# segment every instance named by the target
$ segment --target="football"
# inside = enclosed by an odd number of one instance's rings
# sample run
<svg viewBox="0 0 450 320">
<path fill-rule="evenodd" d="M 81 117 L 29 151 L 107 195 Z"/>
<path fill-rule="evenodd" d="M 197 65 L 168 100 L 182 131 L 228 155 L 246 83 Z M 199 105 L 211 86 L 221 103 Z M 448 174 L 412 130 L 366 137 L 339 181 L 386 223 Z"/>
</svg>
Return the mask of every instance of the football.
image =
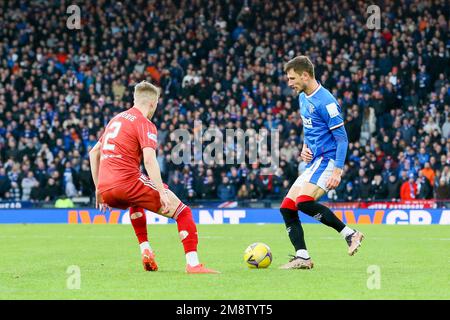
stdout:
<svg viewBox="0 0 450 320">
<path fill-rule="evenodd" d="M 245 262 L 249 268 L 265 268 L 269 267 L 272 261 L 272 254 L 269 246 L 263 243 L 253 243 L 245 249 L 244 258 Z"/>
</svg>

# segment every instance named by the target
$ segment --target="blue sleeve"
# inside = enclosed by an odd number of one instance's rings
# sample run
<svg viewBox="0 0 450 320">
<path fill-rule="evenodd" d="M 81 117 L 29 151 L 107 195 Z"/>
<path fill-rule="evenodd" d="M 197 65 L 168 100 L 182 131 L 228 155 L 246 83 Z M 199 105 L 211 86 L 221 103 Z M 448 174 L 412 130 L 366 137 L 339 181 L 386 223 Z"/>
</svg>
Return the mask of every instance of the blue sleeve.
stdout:
<svg viewBox="0 0 450 320">
<path fill-rule="evenodd" d="M 331 131 L 337 143 L 337 147 L 335 163 L 335 167 L 342 169 L 343 169 L 346 157 L 348 146 L 348 140 L 346 132 L 344 125 L 342 125 L 332 130 Z"/>
<path fill-rule="evenodd" d="M 304 127 L 303 128 L 303 144 L 306 144 L 310 149 L 310 144 L 307 138 Z M 304 94 L 305 93 L 300 93 L 298 97 L 299 110 L 298 108 L 299 115 L 302 119 L 303 122 L 303 118 L 301 116 L 301 100 L 302 94 Z"/>
<path fill-rule="evenodd" d="M 318 110 L 321 117 L 325 122 L 329 129 L 332 130 L 340 126 L 344 123 L 343 119 L 341 115 L 341 109 L 339 105 L 335 102 L 330 101 L 329 103 L 325 104 L 325 103 L 320 106 Z"/>
<path fill-rule="evenodd" d="M 303 131 L 303 144 L 305 144 L 310 148 L 311 148 L 310 143 L 307 138 L 305 132 L 304 128 Z"/>
</svg>

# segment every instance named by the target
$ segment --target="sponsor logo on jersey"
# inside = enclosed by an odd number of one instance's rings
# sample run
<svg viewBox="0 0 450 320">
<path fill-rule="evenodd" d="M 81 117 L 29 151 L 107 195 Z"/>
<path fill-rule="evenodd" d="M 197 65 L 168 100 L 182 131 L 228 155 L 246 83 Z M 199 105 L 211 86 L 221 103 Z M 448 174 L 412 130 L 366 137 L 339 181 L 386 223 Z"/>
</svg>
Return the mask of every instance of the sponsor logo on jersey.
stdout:
<svg viewBox="0 0 450 320">
<path fill-rule="evenodd" d="M 301 116 L 303 123 L 304 127 L 308 128 L 312 128 L 313 127 L 312 122 L 312 118 L 307 118 L 303 116 Z"/>
</svg>

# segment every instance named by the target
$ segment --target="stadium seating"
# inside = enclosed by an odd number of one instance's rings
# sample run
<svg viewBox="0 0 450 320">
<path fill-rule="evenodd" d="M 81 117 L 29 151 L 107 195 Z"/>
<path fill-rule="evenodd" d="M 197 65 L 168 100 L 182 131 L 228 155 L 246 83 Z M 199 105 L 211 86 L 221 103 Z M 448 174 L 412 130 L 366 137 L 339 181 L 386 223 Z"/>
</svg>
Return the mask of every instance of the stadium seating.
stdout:
<svg viewBox="0 0 450 320">
<path fill-rule="evenodd" d="M 117 113 L 132 106 L 133 85 L 144 78 L 162 87 L 162 96 L 154 120 L 159 130 L 159 160 L 164 180 L 184 201 L 218 200 L 281 199 L 304 166 L 299 156 L 302 143 L 302 126 L 296 99 L 287 85 L 282 65 L 297 54 L 308 55 L 316 65 L 316 78 L 337 97 L 343 111 L 350 143 L 343 180 L 340 186 L 327 196 L 334 201 L 440 199 L 450 199 L 450 8 L 448 0 L 434 1 L 432 6 L 418 0 L 386 2 L 382 8 L 381 30 L 371 30 L 366 25 L 368 14 L 356 1 L 248 1 L 248 7 L 241 1 L 108 1 L 78 1 L 81 11 L 81 29 L 68 29 L 66 23 L 68 15 L 59 2 L 9 1 L 0 4 L 0 178 L 0 200 L 15 201 L 54 202 L 63 194 L 70 198 L 94 196 L 94 188 L 90 173 L 88 153 L 102 133 L 104 125 Z M 268 175 L 261 164 L 174 164 L 169 157 L 175 144 L 170 135 L 175 129 L 184 128 L 194 132 L 194 120 L 201 120 L 204 127 L 277 130 L 280 136 L 280 164 Z"/>
</svg>

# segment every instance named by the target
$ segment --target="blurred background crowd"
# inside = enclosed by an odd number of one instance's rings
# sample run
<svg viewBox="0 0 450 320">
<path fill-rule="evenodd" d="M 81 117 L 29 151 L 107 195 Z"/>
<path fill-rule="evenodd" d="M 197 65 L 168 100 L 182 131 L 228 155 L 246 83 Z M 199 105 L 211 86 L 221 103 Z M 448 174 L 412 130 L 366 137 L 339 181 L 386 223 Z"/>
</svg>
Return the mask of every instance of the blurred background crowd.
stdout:
<svg viewBox="0 0 450 320">
<path fill-rule="evenodd" d="M 316 78 L 335 95 L 341 105 L 350 144 L 342 184 L 328 195 L 331 200 L 342 201 L 397 199 L 450 199 L 450 6 L 447 0 L 428 0 L 374 1 L 380 8 L 381 28 L 373 31 L 367 27 L 367 5 L 361 1 L 322 1 L 284 0 L 214 1 L 210 0 L 114 1 L 76 1 L 81 11 L 81 26 L 79 30 L 66 27 L 68 1 L 6 1 L 0 3 L 0 175 L 0 199 L 19 201 L 54 201 L 60 197 L 94 196 L 94 190 L 87 154 L 101 135 L 104 127 L 114 115 L 132 106 L 133 85 L 145 78 L 163 88 L 158 110 L 153 120 L 158 128 L 159 160 L 165 182 L 185 201 L 255 199 L 281 199 L 306 165 L 299 157 L 303 139 L 297 99 L 287 84 L 283 64 L 298 54 L 308 55 L 316 66 Z M 237 129 L 278 130 L 280 164 L 271 170 L 260 164 L 174 164 L 170 154 L 176 143 L 171 135 L 175 129 L 182 128 L 195 132 L 195 120 L 214 130 Z M 229 152 L 236 152 L 234 143 L 225 144 Z"/>
</svg>

